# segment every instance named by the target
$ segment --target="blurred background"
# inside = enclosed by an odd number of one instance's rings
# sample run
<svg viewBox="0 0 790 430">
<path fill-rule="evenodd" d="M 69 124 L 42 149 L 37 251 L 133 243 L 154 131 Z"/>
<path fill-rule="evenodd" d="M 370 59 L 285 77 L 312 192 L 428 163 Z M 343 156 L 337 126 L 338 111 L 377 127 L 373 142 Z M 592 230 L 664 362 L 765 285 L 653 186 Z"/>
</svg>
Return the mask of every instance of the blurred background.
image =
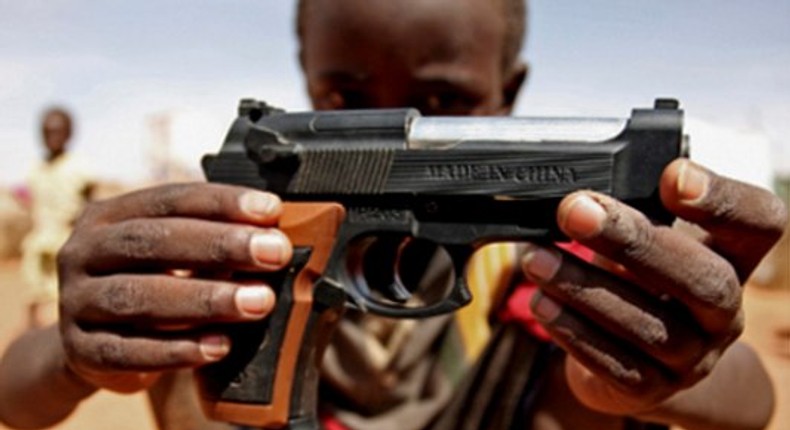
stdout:
<svg viewBox="0 0 790 430">
<path fill-rule="evenodd" d="M 26 175 L 43 156 L 40 133 L 41 112 L 50 105 L 65 106 L 74 116 L 73 152 L 86 161 L 106 195 L 156 182 L 200 178 L 199 156 L 218 149 L 233 118 L 239 98 L 256 97 L 289 110 L 309 109 L 296 56 L 293 1 L 227 0 L 223 1 L 179 0 L 104 2 L 96 0 L 0 0 L 0 257 L 0 307 L 0 348 L 23 320 L 16 273 L 19 244 L 30 222 L 24 200 Z M 528 39 L 522 56 L 531 64 L 531 74 L 517 104 L 516 115 L 627 117 L 633 107 L 649 107 L 657 96 L 678 98 L 685 110 L 694 159 L 723 173 L 770 189 L 790 201 L 790 1 L 726 2 L 709 0 L 646 2 L 619 0 L 605 2 L 531 0 Z M 746 299 L 751 308 L 746 336 L 757 344 L 784 389 L 790 386 L 790 247 L 786 238 L 756 274 Z M 790 430 L 787 408 L 790 395 L 782 391 L 780 417 L 772 428 Z M 122 428 L 118 422 L 106 427 L 89 420 L 65 428 Z"/>
<path fill-rule="evenodd" d="M 0 139 L 2 143 L 0 184 L 17 184 L 40 154 L 37 131 L 40 110 L 54 102 L 72 109 L 76 121 L 75 150 L 91 159 L 97 173 L 109 179 L 140 181 L 155 173 L 149 159 L 153 147 L 163 145 L 189 169 L 196 169 L 200 153 L 217 150 L 233 117 L 239 97 L 258 97 L 290 110 L 309 108 L 298 67 L 293 26 L 294 0 L 261 2 L 249 0 L 211 1 L 102 2 L 87 0 L 0 0 Z M 528 83 L 518 102 L 517 115 L 585 115 L 626 117 L 632 107 L 649 106 L 655 97 L 676 97 L 687 111 L 696 156 L 715 158 L 714 163 L 768 186 L 772 170 L 790 171 L 790 124 L 787 119 L 790 108 L 790 1 L 766 0 L 756 3 L 670 0 L 647 5 L 622 0 L 609 2 L 605 7 L 587 2 L 532 0 L 525 56 L 532 66 Z"/>
</svg>

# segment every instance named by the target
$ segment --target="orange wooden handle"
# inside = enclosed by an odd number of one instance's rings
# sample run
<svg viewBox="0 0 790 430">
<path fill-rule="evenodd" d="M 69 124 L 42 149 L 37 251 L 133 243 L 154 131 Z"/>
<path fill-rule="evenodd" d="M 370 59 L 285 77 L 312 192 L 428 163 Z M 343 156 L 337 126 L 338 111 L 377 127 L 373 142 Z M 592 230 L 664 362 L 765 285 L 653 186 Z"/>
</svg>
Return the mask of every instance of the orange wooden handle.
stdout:
<svg viewBox="0 0 790 430">
<path fill-rule="evenodd" d="M 300 383 L 301 375 L 294 375 L 305 332 L 313 305 L 313 290 L 316 282 L 325 270 L 341 224 L 345 216 L 345 210 L 342 205 L 334 203 L 287 202 L 280 220 L 279 227 L 289 238 L 295 248 L 308 247 L 312 249 L 308 262 L 296 276 L 293 286 L 293 302 L 286 328 L 286 333 L 280 348 L 274 380 L 272 404 L 246 404 L 221 400 L 217 401 L 203 398 L 201 402 L 205 414 L 211 419 L 246 425 L 268 428 L 281 428 L 288 424 L 293 384 Z M 318 325 L 325 320 L 319 319 Z"/>
</svg>

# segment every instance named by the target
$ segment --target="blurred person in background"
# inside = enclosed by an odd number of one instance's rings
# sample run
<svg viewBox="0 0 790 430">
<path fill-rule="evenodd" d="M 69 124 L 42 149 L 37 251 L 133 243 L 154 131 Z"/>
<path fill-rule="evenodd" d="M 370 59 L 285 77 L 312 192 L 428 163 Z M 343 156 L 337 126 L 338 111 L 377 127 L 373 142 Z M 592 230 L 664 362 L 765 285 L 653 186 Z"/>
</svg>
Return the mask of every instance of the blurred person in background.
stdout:
<svg viewBox="0 0 790 430">
<path fill-rule="evenodd" d="M 74 222 L 90 198 L 93 187 L 93 179 L 84 163 L 69 152 L 69 144 L 73 131 L 73 120 L 69 112 L 61 107 L 52 107 L 45 110 L 41 118 L 41 134 L 45 157 L 30 173 L 28 179 L 28 198 L 32 220 L 32 228 L 22 243 L 22 273 L 30 293 L 28 313 L 30 327 L 39 327 L 56 320 L 58 283 L 56 269 L 56 255 L 71 233 Z"/>
</svg>

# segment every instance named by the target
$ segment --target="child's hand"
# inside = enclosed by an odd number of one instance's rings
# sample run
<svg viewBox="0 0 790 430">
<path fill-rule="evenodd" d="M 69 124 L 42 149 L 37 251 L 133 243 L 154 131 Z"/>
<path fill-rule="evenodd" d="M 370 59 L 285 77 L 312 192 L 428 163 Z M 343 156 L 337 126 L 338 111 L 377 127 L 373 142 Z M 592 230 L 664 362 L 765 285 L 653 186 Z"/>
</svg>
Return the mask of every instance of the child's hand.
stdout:
<svg viewBox="0 0 790 430">
<path fill-rule="evenodd" d="M 224 185 L 197 183 L 164 186 L 145 190 L 90 205 L 77 222 L 72 236 L 58 256 L 60 287 L 60 327 L 69 366 L 77 375 L 99 387 L 128 392 L 144 388 L 155 379 L 156 372 L 169 369 L 195 367 L 221 359 L 230 349 L 229 341 L 222 331 L 222 323 L 261 319 L 267 317 L 276 299 L 270 287 L 262 283 L 235 283 L 227 275 L 234 270 L 267 272 L 283 268 L 290 260 L 293 248 L 286 236 L 275 228 L 282 209 L 280 200 L 272 194 Z"/>
<path fill-rule="evenodd" d="M 779 199 L 770 192 L 716 175 L 686 160 L 679 160 L 670 165 L 662 175 L 661 194 L 665 206 L 679 217 L 696 224 L 705 231 L 701 241 L 667 226 L 655 226 L 640 213 L 606 196 L 588 192 L 575 193 L 564 200 L 558 211 L 559 225 L 568 236 L 597 252 L 608 260 L 607 269 L 590 265 L 559 251 L 532 247 L 525 256 L 524 269 L 528 276 L 539 284 L 542 292 L 533 303 L 533 309 L 557 343 L 570 354 L 565 369 L 572 391 L 586 405 L 600 411 L 617 414 L 634 414 L 650 409 L 680 390 L 694 385 L 709 374 L 723 353 L 743 331 L 742 288 L 750 273 L 779 238 L 786 224 L 787 212 Z"/>
</svg>

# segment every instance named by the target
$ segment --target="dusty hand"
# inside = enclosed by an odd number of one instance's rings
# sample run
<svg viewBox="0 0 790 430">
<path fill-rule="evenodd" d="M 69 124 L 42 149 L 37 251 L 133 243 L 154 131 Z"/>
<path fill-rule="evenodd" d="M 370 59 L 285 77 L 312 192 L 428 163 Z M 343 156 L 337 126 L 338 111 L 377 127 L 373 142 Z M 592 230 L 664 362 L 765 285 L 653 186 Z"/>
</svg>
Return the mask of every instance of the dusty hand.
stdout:
<svg viewBox="0 0 790 430">
<path fill-rule="evenodd" d="M 281 212 L 281 203 L 275 195 L 235 187 L 200 183 L 162 186 L 133 193 L 89 206 L 77 222 L 73 234 L 59 254 L 58 265 L 60 284 L 60 327 L 69 366 L 76 374 L 99 387 L 128 392 L 144 388 L 155 379 L 156 371 L 197 366 L 218 360 L 228 353 L 230 346 L 218 323 L 261 319 L 268 315 L 274 304 L 274 293 L 265 283 L 235 282 L 224 275 L 234 270 L 265 272 L 281 268 L 291 259 L 291 242 L 275 227 Z"/>
<path fill-rule="evenodd" d="M 780 236 L 788 215 L 780 200 L 767 191 L 721 177 L 686 160 L 678 160 L 667 168 L 661 179 L 661 197 L 666 207 L 680 218 L 696 224 L 704 230 L 704 237 L 695 239 L 670 227 L 653 225 L 640 213 L 608 197 L 589 192 L 579 192 L 567 197 L 558 209 L 558 223 L 568 236 L 602 255 L 608 264 L 592 265 L 554 249 L 531 247 L 524 258 L 524 270 L 542 289 L 533 302 L 533 310 L 557 343 L 567 351 L 566 374 L 574 394 L 589 407 L 608 413 L 631 414 L 648 410 L 678 391 L 693 385 L 709 374 L 723 352 L 742 332 L 743 318 L 741 306 L 742 286 L 751 272 Z"/>
</svg>

